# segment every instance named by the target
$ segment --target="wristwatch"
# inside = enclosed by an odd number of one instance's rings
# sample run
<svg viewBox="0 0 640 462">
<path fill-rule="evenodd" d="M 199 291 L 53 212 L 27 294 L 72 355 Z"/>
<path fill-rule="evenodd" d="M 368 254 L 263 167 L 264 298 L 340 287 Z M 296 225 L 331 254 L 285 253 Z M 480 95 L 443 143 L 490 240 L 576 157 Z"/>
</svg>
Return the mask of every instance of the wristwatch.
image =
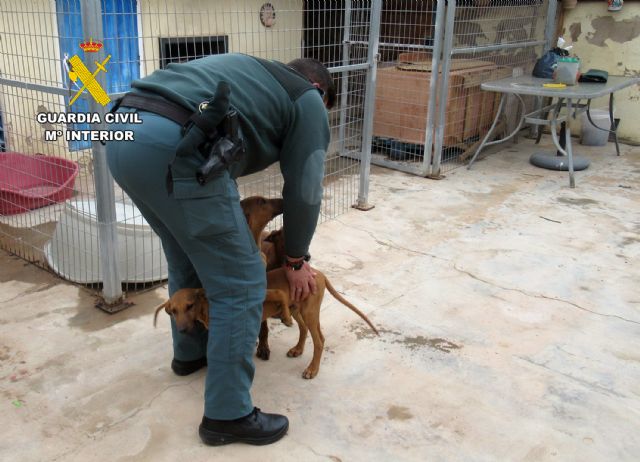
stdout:
<svg viewBox="0 0 640 462">
<path fill-rule="evenodd" d="M 284 266 L 288 269 L 295 271 L 301 270 L 304 264 L 304 263 L 309 261 L 311 257 L 309 254 L 307 254 L 294 261 L 290 261 L 289 259 L 285 257 Z"/>
</svg>

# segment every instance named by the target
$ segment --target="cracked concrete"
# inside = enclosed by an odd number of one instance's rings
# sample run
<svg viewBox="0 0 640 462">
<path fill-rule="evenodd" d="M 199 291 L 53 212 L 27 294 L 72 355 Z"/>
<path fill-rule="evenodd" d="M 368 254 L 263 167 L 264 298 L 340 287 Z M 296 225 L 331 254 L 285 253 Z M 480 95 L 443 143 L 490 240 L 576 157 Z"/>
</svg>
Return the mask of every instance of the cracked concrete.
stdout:
<svg viewBox="0 0 640 462">
<path fill-rule="evenodd" d="M 292 422 L 287 437 L 267 448 L 236 445 L 210 449 L 199 442 L 196 429 L 202 415 L 203 371 L 182 379 L 171 374 L 168 318 L 160 318 L 158 328 L 152 326 L 153 309 L 167 296 L 164 287 L 130 297 L 133 307 L 112 316 L 95 309 L 93 295 L 0 251 L 0 453 L 0 460 L 25 461 L 307 461 L 637 461 L 640 457 L 640 283 L 640 148 L 625 147 L 617 158 L 611 145 L 601 148 L 574 147 L 593 161 L 590 169 L 576 174 L 578 188 L 568 189 L 568 174 L 537 169 L 527 163 L 534 144 L 526 140 L 465 169 L 454 170 L 441 182 L 376 168 L 372 169 L 370 202 L 377 206 L 369 212 L 353 211 L 321 226 L 312 245 L 313 264 L 324 272 L 340 292 L 369 316 L 382 332 L 377 338 L 355 314 L 327 296 L 321 314 L 326 343 L 319 375 L 309 382 L 300 376 L 311 356 L 311 340 L 301 358 L 286 358 L 286 351 L 297 341 L 297 329 L 272 323 L 271 360 L 258 362 L 253 392 L 255 404 L 264 410 L 286 413 Z"/>
</svg>

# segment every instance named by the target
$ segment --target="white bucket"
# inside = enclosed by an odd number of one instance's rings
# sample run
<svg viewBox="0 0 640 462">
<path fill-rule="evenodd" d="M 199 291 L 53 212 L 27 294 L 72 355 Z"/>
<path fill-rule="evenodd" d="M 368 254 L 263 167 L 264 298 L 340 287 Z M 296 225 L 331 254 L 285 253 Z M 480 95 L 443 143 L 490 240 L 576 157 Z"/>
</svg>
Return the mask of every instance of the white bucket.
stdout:
<svg viewBox="0 0 640 462">
<path fill-rule="evenodd" d="M 581 114 L 581 144 L 591 146 L 603 146 L 607 144 L 609 136 L 609 131 L 603 131 L 611 128 L 611 122 L 609 116 L 609 112 L 604 110 L 591 110 L 590 112 L 592 123 L 605 130 L 601 130 L 593 126 L 588 120 L 586 112 Z"/>
<path fill-rule="evenodd" d="M 97 283 L 102 282 L 100 259 L 96 205 L 94 200 L 70 200 L 66 203 L 51 240 L 45 247 L 44 251 L 49 266 L 58 274 L 64 278 L 79 283 Z M 135 206 L 115 203 L 119 269 L 124 283 L 143 283 L 167 279 L 168 271 L 160 239 L 149 226 Z"/>
</svg>

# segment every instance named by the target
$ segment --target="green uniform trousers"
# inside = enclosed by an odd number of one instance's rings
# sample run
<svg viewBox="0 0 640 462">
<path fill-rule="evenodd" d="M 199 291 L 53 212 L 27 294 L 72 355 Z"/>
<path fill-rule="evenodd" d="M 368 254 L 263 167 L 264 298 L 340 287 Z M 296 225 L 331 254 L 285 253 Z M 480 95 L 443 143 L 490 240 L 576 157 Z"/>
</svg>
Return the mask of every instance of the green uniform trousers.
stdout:
<svg viewBox="0 0 640 462">
<path fill-rule="evenodd" d="M 134 130 L 135 142 L 112 142 L 107 145 L 107 161 L 114 179 L 129 196 L 149 224 L 161 239 L 168 264 L 170 296 L 180 288 L 204 287 L 209 303 L 209 332 L 199 324 L 194 332 L 179 333 L 172 319 L 174 357 L 179 360 L 196 360 L 206 355 L 208 364 L 205 387 L 204 415 L 213 419 L 235 419 L 249 414 L 253 409 L 250 391 L 255 369 L 253 355 L 260 324 L 266 285 L 265 269 L 257 246 L 251 234 L 240 206 L 237 186 L 226 170 L 202 187 L 195 179 L 195 170 L 204 160 L 199 153 L 174 159 L 176 146 L 181 138 L 180 125 L 157 114 L 138 110 L 142 124 L 127 124 L 111 127 L 117 129 Z M 167 192 L 167 169 L 173 161 L 173 193 Z M 120 108 L 121 112 L 136 111 L 130 108 Z"/>
</svg>

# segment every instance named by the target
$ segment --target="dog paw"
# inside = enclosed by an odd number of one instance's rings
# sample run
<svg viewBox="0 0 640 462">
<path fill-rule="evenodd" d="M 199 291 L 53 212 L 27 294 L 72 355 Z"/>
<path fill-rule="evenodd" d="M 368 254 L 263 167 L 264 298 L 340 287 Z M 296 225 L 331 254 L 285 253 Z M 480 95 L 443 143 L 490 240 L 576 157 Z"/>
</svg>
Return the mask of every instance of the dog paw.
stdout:
<svg viewBox="0 0 640 462">
<path fill-rule="evenodd" d="M 318 371 L 317 369 L 315 370 L 314 371 L 311 367 L 307 367 L 303 372 L 302 377 L 305 379 L 312 379 L 317 375 Z"/>
<path fill-rule="evenodd" d="M 291 318 L 283 318 L 282 317 L 281 322 L 288 327 L 290 327 L 294 324 L 293 323 Z"/>
<path fill-rule="evenodd" d="M 295 347 L 293 347 L 287 352 L 287 356 L 290 357 L 296 357 L 300 356 L 303 352 L 303 349 Z"/>
<path fill-rule="evenodd" d="M 270 356 L 270 349 L 268 348 L 262 347 L 258 347 L 256 353 L 257 357 L 263 360 L 269 360 Z"/>
</svg>

